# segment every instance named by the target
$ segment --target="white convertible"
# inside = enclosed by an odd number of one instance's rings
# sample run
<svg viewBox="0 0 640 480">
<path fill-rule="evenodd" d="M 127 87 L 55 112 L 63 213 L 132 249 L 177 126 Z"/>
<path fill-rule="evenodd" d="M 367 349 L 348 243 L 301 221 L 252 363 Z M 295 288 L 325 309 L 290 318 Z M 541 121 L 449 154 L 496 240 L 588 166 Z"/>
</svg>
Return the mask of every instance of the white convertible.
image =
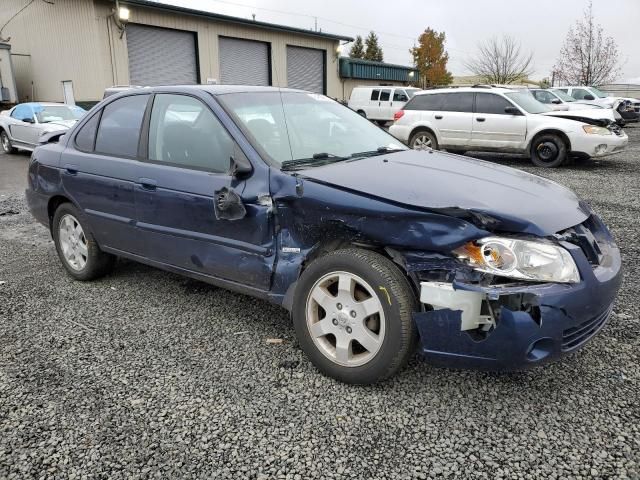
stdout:
<svg viewBox="0 0 640 480">
<path fill-rule="evenodd" d="M 11 109 L 0 112 L 0 143 L 5 153 L 13 153 L 18 149 L 31 151 L 40 143 L 40 139 L 43 135 L 55 132 L 66 131 L 76 123 L 87 111 L 77 106 L 58 103 L 20 103 Z"/>
</svg>

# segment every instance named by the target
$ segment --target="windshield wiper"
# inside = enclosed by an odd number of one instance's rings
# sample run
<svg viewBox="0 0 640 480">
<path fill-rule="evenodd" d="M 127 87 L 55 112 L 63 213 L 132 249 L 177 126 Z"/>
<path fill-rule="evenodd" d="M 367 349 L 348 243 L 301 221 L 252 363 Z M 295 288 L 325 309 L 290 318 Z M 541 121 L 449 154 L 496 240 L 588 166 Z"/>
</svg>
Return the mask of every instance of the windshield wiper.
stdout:
<svg viewBox="0 0 640 480">
<path fill-rule="evenodd" d="M 346 160 L 351 157 L 344 157 L 325 152 L 320 152 L 312 155 L 312 157 L 306 158 L 287 160 L 283 161 L 281 165 L 281 170 L 289 170 L 302 167 L 312 166 L 312 167 L 324 165 L 335 162 Z"/>
<path fill-rule="evenodd" d="M 351 154 L 350 159 L 356 158 L 369 157 L 400 151 L 402 151 L 405 149 L 397 148 L 392 148 L 383 146 L 376 149 L 377 150 L 360 152 Z"/>
</svg>

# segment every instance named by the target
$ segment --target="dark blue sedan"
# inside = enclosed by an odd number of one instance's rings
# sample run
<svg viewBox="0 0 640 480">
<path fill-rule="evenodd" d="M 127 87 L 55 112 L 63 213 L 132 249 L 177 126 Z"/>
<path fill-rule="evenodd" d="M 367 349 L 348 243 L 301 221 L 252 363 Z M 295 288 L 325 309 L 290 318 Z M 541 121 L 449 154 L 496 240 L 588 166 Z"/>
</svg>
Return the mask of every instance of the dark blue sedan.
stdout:
<svg viewBox="0 0 640 480">
<path fill-rule="evenodd" d="M 392 375 L 403 366 L 418 344 L 420 353 L 436 365 L 508 371 L 541 364 L 581 347 L 607 323 L 621 279 L 619 250 L 601 219 L 569 190 L 543 178 L 493 164 L 442 152 L 409 150 L 392 136 L 349 109 L 324 96 L 286 89 L 228 86 L 187 86 L 137 89 L 106 98 L 68 132 L 51 136 L 32 154 L 27 195 L 32 214 L 51 230 L 62 265 L 75 280 L 92 280 L 108 273 L 120 256 L 270 301 L 290 310 L 300 346 L 323 373 L 349 383 L 372 383 Z"/>
</svg>

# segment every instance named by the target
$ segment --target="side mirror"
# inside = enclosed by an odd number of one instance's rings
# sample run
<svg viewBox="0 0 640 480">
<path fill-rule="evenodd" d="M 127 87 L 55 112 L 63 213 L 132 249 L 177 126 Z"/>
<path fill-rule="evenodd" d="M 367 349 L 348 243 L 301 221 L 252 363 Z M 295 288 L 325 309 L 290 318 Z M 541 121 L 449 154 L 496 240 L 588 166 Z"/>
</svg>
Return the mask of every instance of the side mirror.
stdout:
<svg viewBox="0 0 640 480">
<path fill-rule="evenodd" d="M 556 104 L 557 105 L 561 104 L 561 100 L 557 99 L 555 99 L 551 101 L 552 104 Z"/>
<path fill-rule="evenodd" d="M 588 100 L 595 100 L 595 97 L 592 95 L 588 94 L 586 95 L 585 95 L 583 99 Z"/>
<path fill-rule="evenodd" d="M 506 114 L 515 115 L 521 115 L 521 111 L 517 108 L 514 106 L 506 106 L 504 110 Z"/>
<path fill-rule="evenodd" d="M 35 119 L 34 121 L 33 117 L 26 117 L 20 120 L 26 123 L 31 123 L 31 124 L 35 123 Z"/>
<path fill-rule="evenodd" d="M 237 177 L 242 177 L 250 174 L 253 170 L 252 166 L 248 159 L 237 144 L 234 147 L 233 153 L 230 159 L 230 172 L 232 176 Z"/>
</svg>

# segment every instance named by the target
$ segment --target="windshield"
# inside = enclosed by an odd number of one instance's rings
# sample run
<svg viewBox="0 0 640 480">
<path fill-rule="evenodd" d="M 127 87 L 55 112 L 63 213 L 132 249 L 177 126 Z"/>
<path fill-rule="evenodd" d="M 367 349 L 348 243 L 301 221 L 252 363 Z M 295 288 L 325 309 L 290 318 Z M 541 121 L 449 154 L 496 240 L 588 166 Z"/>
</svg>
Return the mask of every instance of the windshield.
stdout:
<svg viewBox="0 0 640 480">
<path fill-rule="evenodd" d="M 534 98 L 530 93 L 526 92 L 514 92 L 510 93 L 505 93 L 505 96 L 513 101 L 524 110 L 529 113 L 541 113 L 551 111 L 552 109 L 546 105 L 543 104 Z"/>
<path fill-rule="evenodd" d="M 565 92 L 561 90 L 554 89 L 553 88 L 552 93 L 565 102 L 575 102 L 576 100 Z"/>
<path fill-rule="evenodd" d="M 305 166 L 325 164 L 329 159 L 335 161 L 367 154 L 379 154 L 391 150 L 407 149 L 399 141 L 352 110 L 322 95 L 299 92 L 247 92 L 221 95 L 216 96 L 236 120 L 253 137 L 254 145 L 258 146 L 277 164 L 306 160 Z"/>
<path fill-rule="evenodd" d="M 603 98 L 607 98 L 608 96 L 609 95 L 605 93 L 594 87 L 589 87 L 589 90 L 593 93 L 594 93 L 596 97 Z"/>
<path fill-rule="evenodd" d="M 80 107 L 68 105 L 44 105 L 34 107 L 36 117 L 39 123 L 44 123 L 69 120 L 77 120 L 83 116 L 86 112 L 86 111 Z"/>
</svg>

